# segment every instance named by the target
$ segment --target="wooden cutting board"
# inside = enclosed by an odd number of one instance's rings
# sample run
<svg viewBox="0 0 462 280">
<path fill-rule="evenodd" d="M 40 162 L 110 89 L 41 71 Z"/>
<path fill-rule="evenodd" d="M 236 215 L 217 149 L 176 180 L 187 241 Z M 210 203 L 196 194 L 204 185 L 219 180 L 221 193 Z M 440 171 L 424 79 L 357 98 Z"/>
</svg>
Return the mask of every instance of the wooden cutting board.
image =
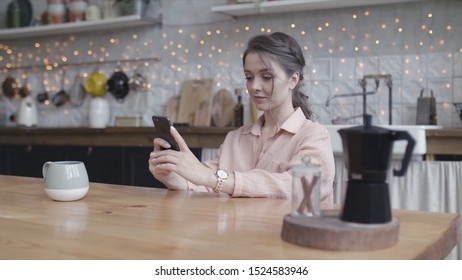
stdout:
<svg viewBox="0 0 462 280">
<path fill-rule="evenodd" d="M 171 97 L 167 103 L 166 108 L 166 113 L 165 111 L 166 116 L 170 119 L 172 123 L 177 123 L 177 117 L 179 105 L 180 96 L 173 96 L 175 97 Z"/>
<path fill-rule="evenodd" d="M 234 112 L 234 107 L 236 103 L 230 91 L 226 89 L 221 89 L 215 95 L 213 99 L 212 110 L 212 117 L 213 125 L 220 127 L 230 126 L 233 122 Z"/>
<path fill-rule="evenodd" d="M 198 79 L 194 80 L 187 80 L 183 82 L 180 93 L 180 97 L 177 118 L 177 123 L 187 123 L 192 126 L 210 126 L 211 120 L 212 98 L 213 94 L 212 90 L 213 86 L 213 79 Z"/>
</svg>

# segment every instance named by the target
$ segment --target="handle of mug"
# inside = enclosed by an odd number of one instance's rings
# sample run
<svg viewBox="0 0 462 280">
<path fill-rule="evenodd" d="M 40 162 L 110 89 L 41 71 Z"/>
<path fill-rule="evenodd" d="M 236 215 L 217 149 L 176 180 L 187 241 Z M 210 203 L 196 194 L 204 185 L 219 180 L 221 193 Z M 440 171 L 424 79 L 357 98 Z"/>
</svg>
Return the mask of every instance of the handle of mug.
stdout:
<svg viewBox="0 0 462 280">
<path fill-rule="evenodd" d="M 415 141 L 413 137 L 406 131 L 393 131 L 394 135 L 394 139 L 392 140 L 406 140 L 408 143 L 406 147 L 405 153 L 400 170 L 394 169 L 393 171 L 393 175 L 396 176 L 402 176 L 405 174 L 411 159 L 411 158 L 415 144 Z"/>
<path fill-rule="evenodd" d="M 48 162 L 45 162 L 42 168 L 43 179 L 44 177 L 45 179 L 47 171 L 49 167 L 52 162 L 50 161 L 46 161 Z"/>
</svg>

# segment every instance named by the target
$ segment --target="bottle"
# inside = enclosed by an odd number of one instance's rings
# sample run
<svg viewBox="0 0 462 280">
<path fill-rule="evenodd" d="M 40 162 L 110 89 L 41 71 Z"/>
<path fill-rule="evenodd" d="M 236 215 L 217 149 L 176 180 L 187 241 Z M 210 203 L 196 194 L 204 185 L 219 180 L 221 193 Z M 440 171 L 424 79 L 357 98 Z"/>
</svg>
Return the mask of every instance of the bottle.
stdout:
<svg viewBox="0 0 462 280">
<path fill-rule="evenodd" d="M 22 12 L 20 3 L 16 0 L 10 2 L 7 7 L 7 27 L 10 28 L 14 28 L 21 27 L 22 25 Z"/>
<path fill-rule="evenodd" d="M 0 127 L 6 127 L 7 125 L 8 120 L 7 117 L 8 110 L 7 105 L 5 98 L 1 95 L 0 96 Z"/>
<path fill-rule="evenodd" d="M 235 89 L 235 94 L 237 97 L 237 103 L 234 108 L 234 126 L 237 127 L 243 126 L 244 113 L 243 110 L 242 97 L 241 95 L 242 89 Z"/>
</svg>

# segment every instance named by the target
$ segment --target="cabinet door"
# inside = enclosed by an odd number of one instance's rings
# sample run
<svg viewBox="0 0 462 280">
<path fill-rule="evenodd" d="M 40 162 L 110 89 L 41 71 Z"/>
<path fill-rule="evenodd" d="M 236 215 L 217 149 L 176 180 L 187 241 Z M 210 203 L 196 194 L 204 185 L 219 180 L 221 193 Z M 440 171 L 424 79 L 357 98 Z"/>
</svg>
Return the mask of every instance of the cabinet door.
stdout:
<svg viewBox="0 0 462 280">
<path fill-rule="evenodd" d="M 8 162 L 7 145 L 0 145 L 0 174 L 8 174 L 8 168 L 7 170 Z"/>
<path fill-rule="evenodd" d="M 164 184 L 154 178 L 150 172 L 148 166 L 148 161 L 150 153 L 152 150 L 152 148 L 126 148 L 127 161 L 126 162 L 126 169 L 128 173 L 129 180 L 128 184 L 130 185 L 146 187 L 166 188 Z"/>
<path fill-rule="evenodd" d="M 63 147 L 58 146 L 34 145 L 7 145 L 3 146 L 7 149 L 6 154 L 7 159 L 6 174 L 19 176 L 34 177 L 43 177 L 42 170 L 43 164 L 48 161 L 61 161 L 66 159 Z"/>
<path fill-rule="evenodd" d="M 124 148 L 118 147 L 79 147 L 76 146 L 72 147 L 66 147 L 66 154 L 67 160 L 75 160 L 84 162 L 90 181 L 95 182 L 115 184 L 127 184 L 125 166 L 124 162 L 125 158 Z"/>
</svg>

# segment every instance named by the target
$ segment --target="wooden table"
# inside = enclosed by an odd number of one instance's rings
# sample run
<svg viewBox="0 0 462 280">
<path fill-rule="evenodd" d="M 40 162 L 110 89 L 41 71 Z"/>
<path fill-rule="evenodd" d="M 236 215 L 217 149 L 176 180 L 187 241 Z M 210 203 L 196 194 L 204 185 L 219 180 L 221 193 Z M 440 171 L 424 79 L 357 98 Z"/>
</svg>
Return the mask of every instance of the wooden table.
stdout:
<svg viewBox="0 0 462 280">
<path fill-rule="evenodd" d="M 0 259 L 441 259 L 447 256 L 459 239 L 459 214 L 398 211 L 392 212 L 401 222 L 400 236 L 397 244 L 386 249 L 361 252 L 344 252 L 319 250 L 297 246 L 282 240 L 280 236 L 283 218 L 290 210 L 290 201 L 272 199 L 230 198 L 212 193 L 177 192 L 151 188 L 91 183 L 89 192 L 83 200 L 72 202 L 56 202 L 49 199 L 43 191 L 43 179 L 11 176 L 0 176 Z"/>
</svg>

